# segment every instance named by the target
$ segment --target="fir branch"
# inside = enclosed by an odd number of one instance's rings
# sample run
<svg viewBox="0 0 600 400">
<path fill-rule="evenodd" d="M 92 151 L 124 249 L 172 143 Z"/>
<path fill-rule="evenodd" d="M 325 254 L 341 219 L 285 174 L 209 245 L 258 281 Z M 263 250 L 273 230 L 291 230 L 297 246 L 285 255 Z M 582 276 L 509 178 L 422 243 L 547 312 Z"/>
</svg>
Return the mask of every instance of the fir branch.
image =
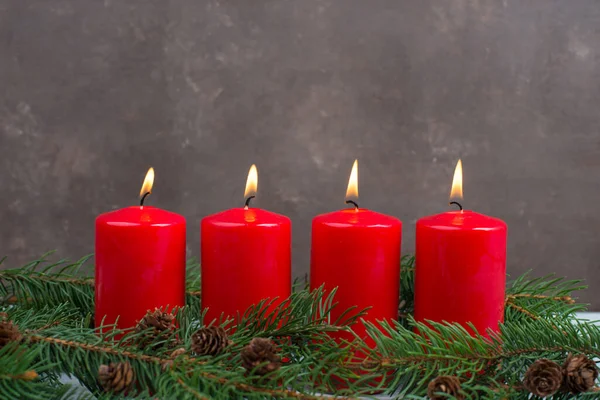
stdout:
<svg viewBox="0 0 600 400">
<path fill-rule="evenodd" d="M 553 274 L 542 277 L 534 278 L 530 277 L 530 272 L 529 271 L 508 284 L 507 294 L 520 296 L 527 295 L 533 296 L 538 295 L 552 297 L 559 297 L 570 296 L 575 291 L 583 290 L 587 287 L 582 284 L 582 280 L 567 280 L 563 278 L 557 277 Z"/>
<path fill-rule="evenodd" d="M 428 325 L 411 321 L 415 329 L 404 328 L 399 322 L 393 325 L 382 323 L 383 330 L 379 330 L 375 325 L 367 323 L 369 334 L 377 344 L 377 348 L 369 353 L 369 362 L 351 363 L 347 367 L 357 369 L 369 368 L 382 371 L 382 378 L 387 378 L 390 393 L 397 391 L 402 394 L 424 394 L 427 383 L 435 375 L 449 375 L 461 377 L 465 382 L 465 387 L 472 389 L 484 379 L 488 380 L 487 385 L 508 380 L 514 383 L 518 381 L 531 361 L 541 358 L 549 358 L 561 363 L 568 352 L 582 353 L 592 357 L 600 357 L 600 327 L 581 321 L 552 321 L 542 319 L 534 321 L 502 325 L 500 334 L 487 339 L 479 335 L 471 336 L 465 328 L 459 325 L 434 323 Z M 384 370 L 396 370 L 391 380 Z M 369 348 L 364 348 L 360 351 L 369 352 Z"/>
<path fill-rule="evenodd" d="M 523 314 L 534 320 L 540 319 L 539 318 L 539 317 L 524 307 L 518 305 L 509 297 L 507 297 L 507 299 L 505 303 L 505 305 L 512 308 L 518 312 Z"/>
<path fill-rule="evenodd" d="M 569 304 L 574 304 L 575 300 L 570 296 L 557 296 L 539 295 L 528 293 L 518 293 L 516 294 L 510 294 L 505 297 L 510 300 L 518 298 L 526 298 L 539 299 L 550 300 L 561 301 L 565 302 Z"/>
<path fill-rule="evenodd" d="M 575 303 L 572 293 L 587 288 L 578 280 L 567 280 L 550 275 L 545 277 L 533 278 L 527 273 L 508 284 L 506 295 L 505 321 L 520 321 L 524 319 L 555 318 L 571 318 L 575 313 L 585 311 L 585 305 Z"/>
<path fill-rule="evenodd" d="M 17 342 L 13 342 L 0 349 L 0 394 L 3 399 L 30 399 L 35 400 L 56 399 L 61 398 L 70 391 L 70 387 L 60 384 L 53 376 L 51 372 L 56 365 L 45 363 L 40 358 L 40 348 L 29 349 L 22 346 Z"/>
<path fill-rule="evenodd" d="M 230 385 L 234 385 L 236 388 L 248 393 L 258 393 L 264 396 L 264 395 L 275 398 L 287 399 L 310 400 L 322 400 L 322 396 L 305 394 L 293 390 L 277 389 L 272 389 L 264 387 L 254 386 L 246 383 L 232 382 L 226 378 L 207 373 L 203 373 L 202 375 L 215 381 L 225 386 Z M 350 400 L 350 398 L 344 397 L 335 397 L 341 400 Z"/>
<path fill-rule="evenodd" d="M 14 269 L 0 270 L 0 299 L 4 299 L 0 303 L 11 304 L 17 304 L 22 307 L 41 308 L 48 306 L 53 307 L 69 302 L 75 308 L 81 311 L 80 315 L 84 316 L 93 313 L 94 291 L 94 278 L 90 276 L 74 276 L 87 268 L 87 264 L 93 255 L 88 255 L 73 263 L 63 259 L 53 263 L 48 263 L 47 258 L 51 253 L 49 253 L 23 267 Z M 199 297 L 200 277 L 200 267 L 195 259 L 189 259 L 186 265 L 187 276 L 186 283 L 186 303 L 200 309 Z"/>
<path fill-rule="evenodd" d="M 102 345 L 86 343 L 78 341 L 61 339 L 52 337 L 48 337 L 35 334 L 26 334 L 29 343 L 45 343 L 55 346 L 81 351 L 99 354 L 103 356 L 110 355 L 126 358 L 130 361 L 137 361 L 154 364 L 162 366 L 169 365 L 172 367 L 173 360 L 169 358 L 164 358 L 135 353 L 134 352 L 109 345 Z M 279 389 L 273 389 L 251 385 L 247 383 L 236 382 L 211 372 L 198 371 L 197 366 L 202 364 L 207 365 L 200 360 L 187 357 L 179 361 L 179 367 L 185 368 L 188 373 L 195 371 L 197 375 L 215 382 L 220 385 L 232 385 L 241 391 L 258 393 L 262 395 L 279 398 L 287 398 L 307 400 L 315 400 L 321 398 L 318 396 L 307 395 L 293 390 Z"/>
<path fill-rule="evenodd" d="M 76 276 L 92 255 L 84 257 L 75 263 L 70 263 L 65 260 L 61 260 L 55 263 L 51 263 L 42 269 L 42 265 L 47 262 L 45 256 L 29 264 L 22 268 L 5 270 L 0 271 L 0 296 L 8 300 L 14 298 L 16 303 L 22 307 L 32 307 L 37 308 L 58 306 L 69 302 L 75 308 L 81 311 L 80 315 L 85 315 L 93 312 L 93 281 L 89 278 Z"/>
<path fill-rule="evenodd" d="M 37 260 L 18 270 L 0 271 L 0 297 L 7 299 L 16 295 L 16 302 L 0 307 L 0 318 L 16 322 L 27 339 L 18 349 L 35 358 L 26 361 L 13 361 L 4 348 L 0 350 L 0 392 L 5 393 L 4 386 L 9 385 L 8 393 L 34 399 L 57 398 L 68 391 L 56 380 L 60 371 L 74 375 L 100 399 L 108 398 L 97 385 L 96 376 L 99 363 L 128 360 L 134 369 L 139 388 L 151 390 L 129 395 L 138 398 L 235 398 L 252 400 L 266 398 L 318 399 L 317 392 L 330 392 L 337 396 L 369 394 L 377 390 L 385 390 L 394 397 L 424 398 L 427 383 L 438 374 L 458 376 L 464 391 L 470 398 L 506 396 L 512 398 L 527 398 L 519 380 L 532 361 L 543 357 L 562 362 L 569 351 L 600 358 L 600 328 L 591 323 L 573 320 L 573 313 L 585 309 L 584 305 L 576 304 L 572 293 L 582 288 L 581 282 L 548 277 L 542 278 L 520 277 L 507 287 L 505 322 L 500 333 L 488 340 L 478 335 L 473 336 L 463 326 L 433 323 L 429 325 L 415 323 L 411 317 L 414 291 L 414 257 L 403 257 L 401 273 L 401 313 L 407 317 L 394 324 L 367 324 L 369 335 L 378 346 L 374 350 L 358 338 L 352 342 L 337 343 L 328 337 L 328 333 L 337 330 L 349 331 L 362 315 L 362 310 L 347 310 L 343 319 L 331 320 L 331 312 L 336 306 L 335 293 L 325 294 L 323 290 L 295 290 L 294 294 L 279 305 L 266 301 L 252 307 L 234 321 L 220 321 L 229 332 L 234 343 L 217 357 L 170 357 L 172 341 L 183 341 L 183 346 L 189 349 L 192 333 L 206 323 L 200 304 L 200 269 L 195 261 L 188 262 L 187 305 L 177 313 L 177 327 L 168 338 L 159 334 L 146 349 L 135 347 L 136 340 L 149 332 L 128 333 L 117 339 L 124 332 L 115 330 L 103 335 L 91 328 L 93 301 L 93 279 L 82 275 L 85 259 L 75 263 L 61 262 L 48 265 L 44 260 Z M 286 361 L 269 379 L 257 380 L 245 375 L 240 365 L 239 351 L 256 336 L 273 338 Z M 28 371 L 36 371 L 42 378 L 31 381 L 15 378 Z M 368 359 L 358 361 L 355 354 L 368 354 Z M 556 394 L 555 399 L 575 398 Z M 584 393 L 576 398 L 593 398 Z"/>
<path fill-rule="evenodd" d="M 102 346 L 73 341 L 74 340 L 67 340 L 51 337 L 40 336 L 36 334 L 26 335 L 28 340 L 33 343 L 44 342 L 58 346 L 98 353 L 120 356 L 130 359 L 159 364 L 165 364 L 170 360 L 148 355 L 135 353 L 125 350 L 113 347 L 114 346 Z"/>
<path fill-rule="evenodd" d="M 209 398 L 201 394 L 197 391 L 185 383 L 180 377 L 176 378 L 176 382 L 182 387 L 189 393 L 193 395 L 194 398 L 201 400 L 210 400 Z"/>
<path fill-rule="evenodd" d="M 399 312 L 400 320 L 408 327 L 406 318 L 414 312 L 414 290 L 415 268 L 415 260 L 414 256 L 404 256 L 401 261 L 400 272 L 400 291 Z"/>
<path fill-rule="evenodd" d="M 187 259 L 186 266 L 186 290 L 190 295 L 196 295 L 192 293 L 200 293 L 201 281 L 201 272 L 200 266 L 198 262 L 195 258 Z"/>
<path fill-rule="evenodd" d="M 40 259 L 34 264 L 29 264 L 21 268 L 0 270 L 0 279 L 13 280 L 21 280 L 25 281 L 28 278 L 57 284 L 64 283 L 68 283 L 77 286 L 94 286 L 94 277 L 73 277 L 65 273 L 74 269 L 79 270 L 93 255 L 89 255 L 70 265 L 66 259 L 52 264 L 41 272 L 36 270 L 36 267 L 46 260 Z M 188 277 L 186 284 L 189 295 L 199 296 L 201 291 L 197 290 L 200 280 L 200 274 L 195 270 L 199 270 L 199 266 L 194 258 L 187 261 L 186 269 Z M 54 273 L 50 271 L 59 267 L 62 267 L 60 272 Z"/>
</svg>

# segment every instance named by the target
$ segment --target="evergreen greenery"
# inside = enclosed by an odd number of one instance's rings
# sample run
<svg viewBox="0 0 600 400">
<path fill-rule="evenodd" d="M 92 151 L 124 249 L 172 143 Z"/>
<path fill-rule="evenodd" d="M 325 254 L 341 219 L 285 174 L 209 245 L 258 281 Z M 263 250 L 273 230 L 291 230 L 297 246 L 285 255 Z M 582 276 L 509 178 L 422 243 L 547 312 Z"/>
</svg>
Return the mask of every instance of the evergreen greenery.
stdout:
<svg viewBox="0 0 600 400">
<path fill-rule="evenodd" d="M 546 358 L 562 364 L 569 353 L 586 355 L 597 360 L 600 356 L 600 327 L 574 316 L 586 307 L 573 301 L 573 293 L 584 288 L 580 281 L 569 281 L 553 277 L 535 278 L 525 275 L 510 283 L 507 289 L 505 322 L 500 333 L 488 341 L 479 335 L 471 336 L 461 325 L 433 324 L 432 328 L 412 320 L 413 303 L 414 259 L 406 256 L 402 261 L 400 320 L 394 324 L 368 325 L 368 332 L 377 345 L 374 351 L 358 338 L 341 346 L 328 338 L 327 332 L 346 330 L 364 314 L 355 310 L 336 321 L 330 320 L 330 311 L 335 305 L 335 293 L 326 294 L 321 290 L 311 291 L 297 285 L 290 299 L 267 314 L 265 302 L 248 309 L 233 329 L 233 321 L 222 321 L 233 343 L 217 356 L 195 356 L 190 351 L 192 334 L 203 325 L 199 296 L 200 268 L 195 261 L 188 262 L 187 305 L 177 315 L 177 327 L 169 338 L 159 334 L 150 346 L 137 346 L 143 336 L 146 341 L 150 331 L 124 332 L 114 329 L 102 335 L 93 324 L 93 278 L 87 275 L 90 257 L 71 263 L 64 260 L 51 264 L 44 257 L 21 268 L 0 270 L 0 321 L 14 321 L 24 339 L 0 347 L 0 399 L 67 399 L 76 396 L 73 388 L 58 381 L 61 374 L 74 376 L 98 399 L 120 397 L 103 391 L 97 380 L 100 364 L 130 362 L 135 374 L 135 388 L 122 396 L 137 399 L 318 399 L 323 392 L 350 399 L 382 392 L 395 398 L 425 399 L 428 383 L 439 375 L 458 376 L 465 398 L 527 399 L 531 396 L 521 383 L 525 371 L 537 359 Z M 275 340 L 283 366 L 269 375 L 259 378 L 247 373 L 241 366 L 240 351 L 256 336 Z M 600 398 L 600 393 L 593 391 L 578 395 L 556 394 L 553 399 Z M 173 343 L 188 350 L 173 359 Z M 354 357 L 357 353 L 369 355 L 360 359 Z"/>
</svg>

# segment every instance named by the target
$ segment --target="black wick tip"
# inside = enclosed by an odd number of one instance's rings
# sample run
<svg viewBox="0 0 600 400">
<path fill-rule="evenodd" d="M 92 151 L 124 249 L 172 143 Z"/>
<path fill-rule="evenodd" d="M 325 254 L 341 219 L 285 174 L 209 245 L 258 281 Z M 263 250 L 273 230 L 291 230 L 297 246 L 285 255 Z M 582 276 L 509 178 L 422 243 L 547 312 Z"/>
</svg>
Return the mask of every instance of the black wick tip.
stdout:
<svg viewBox="0 0 600 400">
<path fill-rule="evenodd" d="M 249 204 L 251 200 L 252 199 L 256 197 L 253 195 L 251 196 L 250 196 L 246 199 L 245 204 L 246 209 L 248 206 L 249 208 Z"/>
<path fill-rule="evenodd" d="M 142 197 L 140 200 L 140 206 L 143 206 L 145 198 L 152 192 L 146 192 Z"/>
<path fill-rule="evenodd" d="M 356 209 L 360 208 L 359 207 L 357 203 L 355 201 L 351 200 L 346 200 L 346 202 L 344 203 L 349 204 L 353 204 L 355 208 Z"/>
<path fill-rule="evenodd" d="M 461 212 L 463 209 L 463 207 L 459 202 L 455 201 L 451 201 L 450 203 L 449 201 L 449 205 L 457 205 L 459 208 Z"/>
</svg>

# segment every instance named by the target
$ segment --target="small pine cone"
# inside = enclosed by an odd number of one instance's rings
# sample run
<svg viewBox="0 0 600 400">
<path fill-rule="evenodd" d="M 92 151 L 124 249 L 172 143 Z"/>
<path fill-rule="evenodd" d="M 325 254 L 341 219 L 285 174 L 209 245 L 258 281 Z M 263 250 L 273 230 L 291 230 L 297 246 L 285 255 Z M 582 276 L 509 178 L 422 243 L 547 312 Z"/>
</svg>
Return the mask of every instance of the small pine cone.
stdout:
<svg viewBox="0 0 600 400">
<path fill-rule="evenodd" d="M 533 394 L 540 397 L 546 397 L 555 394 L 561 387 L 563 376 L 562 367 L 553 361 L 546 359 L 538 359 L 528 369 L 525 374 L 523 383 L 527 390 L 528 390 Z"/>
<path fill-rule="evenodd" d="M 564 378 L 564 383 L 566 390 L 575 395 L 586 392 L 593 388 L 598 377 L 599 373 L 598 369 L 594 361 L 590 360 L 586 355 L 582 354 L 573 356 L 570 353 L 563 366 Z"/>
<path fill-rule="evenodd" d="M 448 395 L 453 396 L 457 399 L 464 399 L 464 396 L 460 392 L 461 387 L 460 385 L 460 381 L 457 377 L 451 376 L 439 376 L 429 382 L 427 389 L 427 393 L 428 397 L 432 400 L 438 400 L 447 399 L 448 396 L 441 395 L 438 393 L 443 393 Z"/>
<path fill-rule="evenodd" d="M 192 335 L 192 351 L 196 354 L 201 356 L 206 355 L 210 355 L 215 356 L 222 352 L 225 348 L 231 344 L 227 334 L 222 327 L 214 326 L 210 326 L 201 328 Z"/>
<path fill-rule="evenodd" d="M 161 332 L 167 330 L 171 330 L 175 328 L 175 316 L 171 313 L 166 313 L 157 308 L 153 311 L 149 310 L 145 316 L 138 323 L 136 327 L 136 331 L 139 332 L 153 327 L 155 331 Z"/>
<path fill-rule="evenodd" d="M 273 342 L 271 339 L 261 338 L 255 338 L 242 350 L 241 355 L 242 363 L 244 367 L 248 372 L 252 372 L 257 375 L 265 375 L 278 369 L 281 364 L 281 360 L 279 356 L 275 354 L 275 347 Z"/>
<path fill-rule="evenodd" d="M 132 385 L 134 378 L 134 373 L 131 365 L 127 362 L 120 362 L 116 363 L 110 363 L 110 365 L 101 365 L 99 369 L 98 376 L 99 381 L 104 390 L 107 392 L 118 394 L 128 390 Z"/>
<path fill-rule="evenodd" d="M 17 342 L 21 340 L 22 336 L 18 329 L 17 325 L 13 324 L 12 321 L 0 321 L 0 349 L 6 345 L 11 342 Z"/>
<path fill-rule="evenodd" d="M 145 347 L 149 345 L 153 342 L 159 339 L 166 340 L 171 336 L 176 327 L 174 322 L 176 317 L 171 313 L 166 313 L 157 308 L 153 311 L 148 311 L 146 315 L 139 321 L 136 327 L 136 332 L 141 332 L 151 329 L 146 337 L 140 337 L 138 343 L 139 347 Z"/>
</svg>

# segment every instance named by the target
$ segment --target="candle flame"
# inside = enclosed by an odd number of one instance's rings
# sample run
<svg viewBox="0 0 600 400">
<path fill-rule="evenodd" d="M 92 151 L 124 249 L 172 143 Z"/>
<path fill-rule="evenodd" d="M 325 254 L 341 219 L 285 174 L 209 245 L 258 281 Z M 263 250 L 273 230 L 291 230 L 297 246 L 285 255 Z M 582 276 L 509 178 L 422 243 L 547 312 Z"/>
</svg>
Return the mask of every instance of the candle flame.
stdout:
<svg viewBox="0 0 600 400">
<path fill-rule="evenodd" d="M 450 196 L 450 201 L 457 200 L 463 200 L 463 191 L 462 184 L 463 180 L 462 165 L 461 159 L 459 159 L 456 166 L 454 173 L 451 191 Z"/>
<path fill-rule="evenodd" d="M 349 179 L 345 200 L 358 200 L 358 160 L 355 160 L 353 165 Z"/>
<path fill-rule="evenodd" d="M 257 167 L 253 164 L 249 170 L 244 194 L 244 198 L 246 199 L 251 196 L 256 196 L 257 191 L 258 179 Z"/>
<path fill-rule="evenodd" d="M 154 180 L 154 168 L 150 167 L 145 177 L 142 187 L 140 191 L 140 197 L 142 197 L 147 193 L 151 193 L 152 191 L 153 184 Z"/>
</svg>

